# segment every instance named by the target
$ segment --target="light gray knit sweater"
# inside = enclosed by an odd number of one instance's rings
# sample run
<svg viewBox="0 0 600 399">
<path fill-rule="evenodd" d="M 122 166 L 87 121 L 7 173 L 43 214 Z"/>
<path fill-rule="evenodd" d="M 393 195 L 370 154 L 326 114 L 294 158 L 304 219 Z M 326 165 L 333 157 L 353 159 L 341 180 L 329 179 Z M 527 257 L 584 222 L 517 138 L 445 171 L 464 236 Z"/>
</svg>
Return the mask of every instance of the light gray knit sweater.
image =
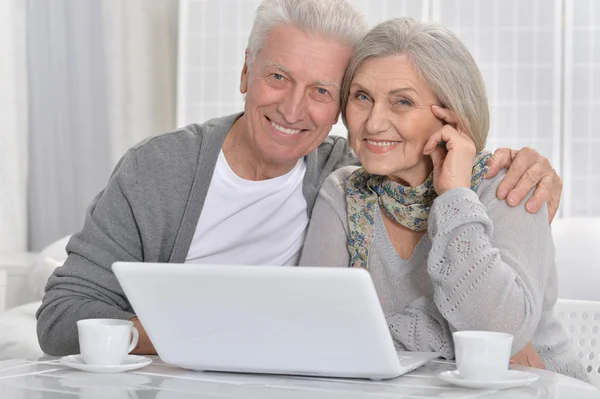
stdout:
<svg viewBox="0 0 600 399">
<path fill-rule="evenodd" d="M 368 268 L 372 277 L 395 343 L 401 348 L 414 351 L 438 351 L 446 358 L 455 358 L 451 332 L 458 330 L 483 330 L 502 331 L 514 334 L 513 354 L 519 352 L 530 340 L 548 369 L 584 380 L 588 378 L 575 355 L 559 322 L 552 314 L 557 295 L 557 280 L 552 239 L 545 208 L 535 214 L 528 213 L 523 206 L 512 208 L 496 197 L 496 189 L 503 177 L 502 173 L 495 178 L 483 181 L 476 193 L 463 187 L 451 190 L 435 199 L 430 213 L 428 230 L 417 245 L 411 258 L 405 261 L 398 256 L 387 235 L 380 212 L 375 219 L 375 238 L 369 252 Z M 300 265 L 348 267 L 350 258 L 347 248 L 348 228 L 345 195 L 342 183 L 356 167 L 350 166 L 336 171 L 325 181 L 316 201 L 301 260 Z"/>
</svg>

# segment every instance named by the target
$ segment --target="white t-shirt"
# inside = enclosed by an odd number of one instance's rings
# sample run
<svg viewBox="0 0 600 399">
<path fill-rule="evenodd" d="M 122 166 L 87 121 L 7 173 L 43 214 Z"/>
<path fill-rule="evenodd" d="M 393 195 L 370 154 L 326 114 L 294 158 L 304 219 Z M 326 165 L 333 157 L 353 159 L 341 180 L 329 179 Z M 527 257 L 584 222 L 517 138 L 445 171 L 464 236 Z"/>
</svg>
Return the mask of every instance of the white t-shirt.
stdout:
<svg viewBox="0 0 600 399">
<path fill-rule="evenodd" d="M 230 167 L 221 150 L 198 223 L 185 263 L 237 264 L 260 265 L 298 265 L 308 223 L 307 204 L 302 192 L 303 179 L 307 168 L 303 157 L 292 170 L 286 174 L 269 180 L 253 181 L 240 178 Z"/>
</svg>

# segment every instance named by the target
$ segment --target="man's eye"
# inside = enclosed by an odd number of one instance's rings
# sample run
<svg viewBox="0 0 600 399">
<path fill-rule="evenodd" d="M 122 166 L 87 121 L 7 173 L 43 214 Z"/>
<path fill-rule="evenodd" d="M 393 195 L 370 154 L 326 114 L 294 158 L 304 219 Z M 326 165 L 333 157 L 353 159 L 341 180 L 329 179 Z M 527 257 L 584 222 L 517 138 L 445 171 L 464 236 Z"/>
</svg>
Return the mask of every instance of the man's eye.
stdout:
<svg viewBox="0 0 600 399">
<path fill-rule="evenodd" d="M 278 73 L 275 73 L 272 75 L 274 79 L 278 80 L 282 80 L 284 79 L 283 75 L 282 75 Z"/>
<path fill-rule="evenodd" d="M 326 89 L 322 88 L 318 88 L 317 91 L 319 94 L 324 95 L 328 94 L 328 91 Z"/>
</svg>

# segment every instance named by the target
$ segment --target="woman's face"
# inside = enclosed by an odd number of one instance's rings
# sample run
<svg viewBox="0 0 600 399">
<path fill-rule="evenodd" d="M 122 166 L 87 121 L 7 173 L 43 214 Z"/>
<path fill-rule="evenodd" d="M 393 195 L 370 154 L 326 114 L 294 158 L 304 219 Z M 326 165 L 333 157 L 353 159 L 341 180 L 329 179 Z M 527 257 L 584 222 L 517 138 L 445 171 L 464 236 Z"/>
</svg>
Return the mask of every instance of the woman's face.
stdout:
<svg viewBox="0 0 600 399">
<path fill-rule="evenodd" d="M 350 144 L 364 167 L 370 174 L 385 175 L 405 185 L 415 186 L 424 182 L 432 170 L 431 159 L 423 154 L 423 149 L 429 137 L 443 126 L 442 122 L 433 115 L 430 105 L 438 105 L 439 101 L 426 82 L 415 69 L 409 57 L 405 55 L 392 56 L 368 59 L 361 65 L 352 82 L 346 110 L 346 116 L 349 132 Z"/>
</svg>

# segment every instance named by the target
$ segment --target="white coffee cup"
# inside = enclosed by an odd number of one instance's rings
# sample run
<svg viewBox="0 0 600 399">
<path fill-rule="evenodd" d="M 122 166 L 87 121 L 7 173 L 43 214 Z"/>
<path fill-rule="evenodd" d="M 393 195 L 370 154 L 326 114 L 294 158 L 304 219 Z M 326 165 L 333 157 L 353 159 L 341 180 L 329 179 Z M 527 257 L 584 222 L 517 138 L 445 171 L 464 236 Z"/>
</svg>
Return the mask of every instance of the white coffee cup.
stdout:
<svg viewBox="0 0 600 399">
<path fill-rule="evenodd" d="M 511 350 L 514 336 L 507 333 L 483 331 L 461 331 L 453 333 L 456 363 L 458 371 L 461 377 L 468 380 L 485 381 L 495 381 L 500 380 L 504 377 L 508 370 L 511 354 Z"/>
<path fill-rule="evenodd" d="M 105 319 L 85 319 L 77 322 L 81 355 L 86 363 L 91 365 L 106 366 L 114 366 L 122 364 L 128 354 L 136 347 L 139 337 L 139 331 L 133 326 L 133 322 L 127 320 Z"/>
</svg>

